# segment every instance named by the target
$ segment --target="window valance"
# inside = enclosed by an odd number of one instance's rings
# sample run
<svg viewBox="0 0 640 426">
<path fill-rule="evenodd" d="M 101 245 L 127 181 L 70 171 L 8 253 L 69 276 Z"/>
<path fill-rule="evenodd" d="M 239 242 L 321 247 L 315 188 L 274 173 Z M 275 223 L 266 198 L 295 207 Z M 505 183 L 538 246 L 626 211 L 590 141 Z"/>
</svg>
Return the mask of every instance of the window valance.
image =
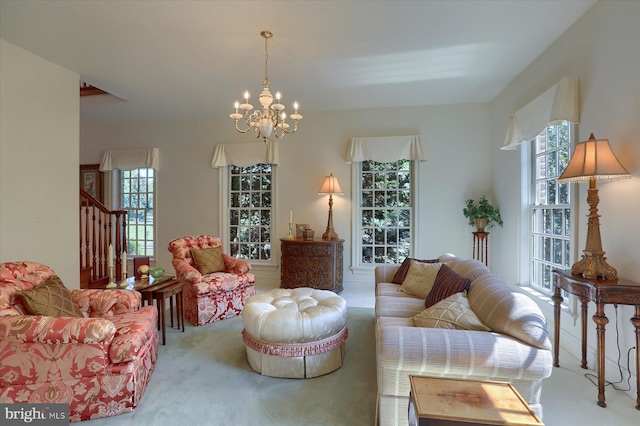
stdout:
<svg viewBox="0 0 640 426">
<path fill-rule="evenodd" d="M 269 140 L 266 144 L 259 142 L 220 144 L 216 146 L 211 163 L 212 168 L 222 167 L 232 165 L 244 167 L 256 164 L 272 164 L 277 165 L 279 162 L 279 144 L 277 140 Z"/>
<path fill-rule="evenodd" d="M 140 168 L 152 168 L 159 171 L 159 149 L 155 147 L 149 147 L 145 148 L 138 148 L 114 150 L 109 150 L 105 151 L 100 166 L 100 171 L 111 171 L 115 169 L 124 170 L 132 170 Z"/>
<path fill-rule="evenodd" d="M 522 143 L 533 139 L 550 124 L 564 120 L 574 123 L 579 123 L 579 80 L 575 77 L 566 77 L 510 116 L 506 137 L 501 150 L 514 150 Z"/>
<path fill-rule="evenodd" d="M 346 163 L 359 162 L 370 160 L 378 162 L 390 162 L 404 159 L 426 161 L 420 136 L 416 135 L 409 135 L 407 136 L 377 137 L 356 137 L 352 138 L 348 146 L 346 157 Z"/>
</svg>

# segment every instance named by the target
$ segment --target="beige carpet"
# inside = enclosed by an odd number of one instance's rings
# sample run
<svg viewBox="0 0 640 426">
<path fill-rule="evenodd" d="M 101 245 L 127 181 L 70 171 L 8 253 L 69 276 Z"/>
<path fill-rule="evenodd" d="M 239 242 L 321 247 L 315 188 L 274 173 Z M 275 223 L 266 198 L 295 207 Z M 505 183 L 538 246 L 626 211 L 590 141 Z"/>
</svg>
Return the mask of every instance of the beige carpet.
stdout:
<svg viewBox="0 0 640 426">
<path fill-rule="evenodd" d="M 149 426 L 154 425 L 271 425 L 276 426 L 297 425 L 373 425 L 375 420 L 376 376 L 375 361 L 374 310 L 369 308 L 349 308 L 348 322 L 349 334 L 345 359 L 341 368 L 327 375 L 311 379 L 285 379 L 260 376 L 249 367 L 241 335 L 242 325 L 241 316 L 201 327 L 194 327 L 188 323 L 184 333 L 167 327 L 167 346 L 160 346 L 159 357 L 155 370 L 141 402 L 135 412 L 79 423 L 84 426 L 123 425 Z"/>
</svg>

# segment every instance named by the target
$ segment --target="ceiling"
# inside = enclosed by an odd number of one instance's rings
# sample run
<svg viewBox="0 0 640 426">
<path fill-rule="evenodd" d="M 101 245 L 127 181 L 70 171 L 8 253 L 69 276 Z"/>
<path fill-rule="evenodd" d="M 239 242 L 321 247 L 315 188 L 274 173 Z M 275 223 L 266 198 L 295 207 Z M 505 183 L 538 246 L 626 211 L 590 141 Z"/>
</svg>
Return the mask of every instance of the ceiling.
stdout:
<svg viewBox="0 0 640 426">
<path fill-rule="evenodd" d="M 489 102 L 593 5 L 597 0 L 405 1 L 161 1 L 143 0 L 107 1 L 24 1 L 0 0 L 0 37 L 62 67 L 80 74 L 80 78 L 120 98 L 94 97 L 82 107 L 82 119 L 118 120 L 197 119 L 232 113 L 232 105 L 248 89 L 255 107 L 264 77 L 264 41 L 258 33 L 267 29 L 275 34 L 269 42 L 269 76 L 272 92 L 282 91 L 286 112 L 291 113 L 291 104 L 297 99 L 303 116 L 311 111 Z"/>
</svg>

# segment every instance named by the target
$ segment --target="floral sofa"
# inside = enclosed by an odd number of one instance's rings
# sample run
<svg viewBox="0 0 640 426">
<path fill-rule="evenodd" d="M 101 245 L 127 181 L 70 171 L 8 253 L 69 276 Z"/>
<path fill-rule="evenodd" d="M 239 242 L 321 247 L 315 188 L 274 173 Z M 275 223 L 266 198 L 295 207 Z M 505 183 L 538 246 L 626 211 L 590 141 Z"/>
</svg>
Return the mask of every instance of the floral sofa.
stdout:
<svg viewBox="0 0 640 426">
<path fill-rule="evenodd" d="M 141 400 L 155 366 L 158 350 L 157 311 L 153 306 L 141 307 L 141 294 L 135 291 L 121 290 L 67 290 L 51 268 L 39 263 L 24 261 L 0 263 L 0 403 L 68 403 L 71 422 L 110 416 L 133 411 Z M 45 295 L 49 304 L 62 303 L 56 297 L 63 299 L 71 307 L 60 316 L 30 315 L 31 305 L 26 303 L 24 294 Z"/>
<path fill-rule="evenodd" d="M 172 263 L 175 270 L 177 278 L 186 282 L 184 289 L 184 307 L 185 317 L 196 326 L 206 325 L 214 322 L 239 315 L 242 311 L 246 301 L 249 297 L 255 294 L 255 276 L 250 273 L 251 265 L 246 261 L 222 253 L 222 243 L 219 237 L 205 235 L 199 236 L 190 236 L 174 239 L 168 244 L 168 249 L 173 255 Z M 204 269 L 202 263 L 197 264 L 194 256 L 209 252 L 213 250 L 217 252 L 217 259 L 218 265 Z"/>
<path fill-rule="evenodd" d="M 525 295 L 512 289 L 499 277 L 495 275 L 481 262 L 446 254 L 430 262 L 437 264 L 445 264 L 449 273 L 465 284 L 454 293 L 428 308 L 424 297 L 417 297 L 401 290 L 407 281 L 396 280 L 400 265 L 379 265 L 375 269 L 376 297 L 377 421 L 379 425 L 406 425 L 410 387 L 409 375 L 419 375 L 476 380 L 507 381 L 512 384 L 538 416 L 542 419 L 541 392 L 543 379 L 551 375 L 552 369 L 551 345 L 544 316 L 535 302 Z M 453 316 L 448 316 L 449 307 L 465 306 Z M 429 299 L 436 288 L 435 283 L 425 298 Z"/>
</svg>

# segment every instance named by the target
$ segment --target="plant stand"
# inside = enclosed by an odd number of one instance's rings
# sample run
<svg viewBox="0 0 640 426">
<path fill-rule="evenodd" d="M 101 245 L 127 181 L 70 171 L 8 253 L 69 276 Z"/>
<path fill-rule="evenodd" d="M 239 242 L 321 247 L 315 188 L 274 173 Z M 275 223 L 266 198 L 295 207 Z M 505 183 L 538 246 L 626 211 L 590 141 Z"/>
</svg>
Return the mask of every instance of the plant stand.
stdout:
<svg viewBox="0 0 640 426">
<path fill-rule="evenodd" d="M 488 232 L 473 232 L 473 258 L 480 261 L 484 262 L 488 267 Z"/>
</svg>

